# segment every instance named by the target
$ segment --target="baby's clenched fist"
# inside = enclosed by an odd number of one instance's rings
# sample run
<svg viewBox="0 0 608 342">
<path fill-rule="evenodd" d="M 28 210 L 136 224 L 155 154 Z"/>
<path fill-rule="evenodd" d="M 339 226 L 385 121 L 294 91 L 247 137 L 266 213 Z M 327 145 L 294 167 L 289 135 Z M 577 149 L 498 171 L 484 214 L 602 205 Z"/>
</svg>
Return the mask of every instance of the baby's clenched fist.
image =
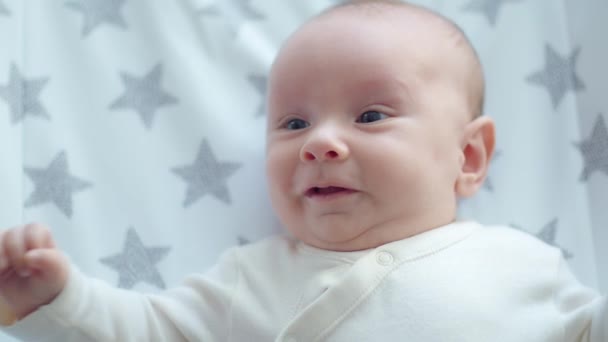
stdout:
<svg viewBox="0 0 608 342">
<path fill-rule="evenodd" d="M 29 224 L 5 230 L 0 232 L 0 298 L 5 305 L 0 305 L 0 311 L 5 306 L 18 319 L 23 317 L 34 311 L 41 306 L 49 303 L 59 294 L 66 284 L 69 271 L 69 264 L 66 257 L 56 247 L 50 231 L 46 226 L 39 224 Z M 3 316 L 11 316 L 6 311 Z"/>
</svg>

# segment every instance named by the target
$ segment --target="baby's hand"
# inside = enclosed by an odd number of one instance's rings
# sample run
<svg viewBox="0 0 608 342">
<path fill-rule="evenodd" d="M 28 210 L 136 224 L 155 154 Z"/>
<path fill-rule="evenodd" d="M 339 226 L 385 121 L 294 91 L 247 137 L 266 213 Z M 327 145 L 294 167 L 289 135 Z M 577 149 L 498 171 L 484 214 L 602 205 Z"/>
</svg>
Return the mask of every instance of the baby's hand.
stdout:
<svg viewBox="0 0 608 342">
<path fill-rule="evenodd" d="M 39 224 L 29 224 L 24 226 L 17 227 L 0 232 L 0 302 L 6 302 L 1 306 L 7 306 L 17 320 L 22 318 L 35 310 L 42 305 L 48 304 L 59 294 L 66 284 L 69 268 L 68 260 L 56 247 L 48 228 Z M 8 317 L 10 313 L 5 313 L 1 316 Z"/>
</svg>

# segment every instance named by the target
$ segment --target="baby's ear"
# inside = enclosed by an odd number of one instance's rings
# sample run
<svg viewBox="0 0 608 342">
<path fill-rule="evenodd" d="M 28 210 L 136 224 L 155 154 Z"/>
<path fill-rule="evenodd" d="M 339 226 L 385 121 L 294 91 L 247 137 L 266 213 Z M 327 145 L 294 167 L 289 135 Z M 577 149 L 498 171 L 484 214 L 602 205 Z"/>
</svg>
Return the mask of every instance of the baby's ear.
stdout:
<svg viewBox="0 0 608 342">
<path fill-rule="evenodd" d="M 465 128 L 464 139 L 462 145 L 462 154 L 463 158 L 459 177 L 457 179 L 455 185 L 455 192 L 458 197 L 469 197 L 475 194 L 482 185 L 486 177 L 489 165 L 494 151 L 495 141 L 495 126 L 493 120 L 486 116 L 481 116 L 467 124 Z"/>
</svg>

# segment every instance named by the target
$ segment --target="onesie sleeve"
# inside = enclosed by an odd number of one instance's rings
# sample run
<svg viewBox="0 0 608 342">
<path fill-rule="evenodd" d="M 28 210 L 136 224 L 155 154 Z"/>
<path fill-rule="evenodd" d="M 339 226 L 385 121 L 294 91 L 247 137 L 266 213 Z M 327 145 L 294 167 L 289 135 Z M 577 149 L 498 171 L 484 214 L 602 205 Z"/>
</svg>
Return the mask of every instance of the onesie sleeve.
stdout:
<svg viewBox="0 0 608 342">
<path fill-rule="evenodd" d="M 232 250 L 222 256 L 219 263 L 204 275 L 193 275 L 188 277 L 181 286 L 158 294 L 148 294 L 116 288 L 102 281 L 86 277 L 76 268 L 72 266 L 68 282 L 63 290 L 53 302 L 40 308 L 13 325 L 1 330 L 23 341 L 122 341 L 224 341 L 229 333 L 230 311 L 233 294 L 238 281 L 238 266 Z"/>
<path fill-rule="evenodd" d="M 591 289 L 584 286 L 579 282 L 571 272 L 568 267 L 565 260 L 561 258 L 558 268 L 557 277 L 557 286 L 554 295 L 554 299 L 557 310 L 564 323 L 564 342 L 608 342 L 608 317 L 607 300 L 606 296 L 601 296 Z"/>
</svg>

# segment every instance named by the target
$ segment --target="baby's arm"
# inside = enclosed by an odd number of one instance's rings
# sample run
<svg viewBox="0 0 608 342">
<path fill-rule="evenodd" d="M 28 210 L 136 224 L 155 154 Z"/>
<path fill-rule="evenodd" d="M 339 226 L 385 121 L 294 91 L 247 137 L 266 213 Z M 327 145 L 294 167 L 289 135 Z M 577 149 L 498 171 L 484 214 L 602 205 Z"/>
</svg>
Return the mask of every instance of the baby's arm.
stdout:
<svg viewBox="0 0 608 342">
<path fill-rule="evenodd" d="M 166 292 L 162 295 L 146 295 L 136 292 L 114 288 L 104 282 L 86 277 L 66 261 L 66 280 L 60 292 L 52 297 L 46 305 L 37 305 L 33 311 L 11 326 L 2 330 L 22 340 L 51 341 L 158 341 L 203 340 L 213 341 L 225 339 L 231 298 L 237 272 L 229 253 L 223 258 L 224 263 L 217 267 L 213 277 L 194 276 L 189 278 L 183 286 Z"/>
<path fill-rule="evenodd" d="M 0 308 L 2 312 L 3 324 L 10 324 L 13 320 L 21 318 L 36 310 L 40 306 L 48 303 L 59 294 L 66 282 L 69 266 L 67 259 L 56 247 L 49 230 L 44 226 L 37 224 L 30 224 L 0 232 L 0 298 L 2 302 Z"/>
<path fill-rule="evenodd" d="M 183 341 L 187 340 L 180 332 L 174 323 L 173 311 L 163 309 L 167 301 L 159 300 L 160 308 L 154 299 L 137 292 L 118 289 L 96 279 L 88 278 L 76 269 L 72 267 L 64 290 L 50 303 L 41 307 L 13 325 L 3 330 L 7 333 L 25 341 L 177 341 Z M 178 306 L 177 311 L 182 308 Z"/>
</svg>

